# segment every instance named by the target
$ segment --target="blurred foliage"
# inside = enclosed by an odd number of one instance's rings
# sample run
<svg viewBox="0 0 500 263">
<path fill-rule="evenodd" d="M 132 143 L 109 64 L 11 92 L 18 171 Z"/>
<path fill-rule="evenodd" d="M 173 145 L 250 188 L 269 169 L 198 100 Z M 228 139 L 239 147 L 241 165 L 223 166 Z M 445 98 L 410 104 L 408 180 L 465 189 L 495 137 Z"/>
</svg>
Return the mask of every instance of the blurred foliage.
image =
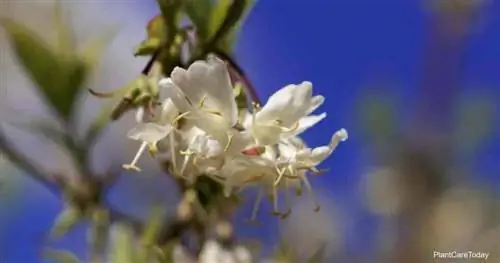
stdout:
<svg viewBox="0 0 500 263">
<path fill-rule="evenodd" d="M 494 96 L 487 94 L 477 94 L 465 97 L 456 105 L 456 118 L 454 140 L 454 144 L 459 150 L 468 152 L 473 150 L 482 145 L 493 133 L 495 114 L 498 107 L 495 102 Z"/>
<path fill-rule="evenodd" d="M 119 102 L 103 107 L 82 136 L 76 132 L 78 103 L 88 79 L 101 57 L 105 48 L 111 41 L 118 31 L 113 28 L 77 50 L 68 21 L 63 18 L 61 1 L 54 5 L 56 23 L 57 40 L 54 46 L 43 40 L 42 35 L 14 20 L 1 18 L 0 25 L 5 31 L 18 61 L 28 77 L 32 80 L 45 103 L 51 109 L 62 125 L 57 125 L 45 120 L 30 120 L 25 122 L 7 123 L 47 138 L 68 152 L 79 173 L 74 183 L 63 175 L 55 175 L 42 169 L 11 145 L 4 132 L 0 129 L 0 148 L 6 157 L 43 185 L 55 189 L 55 194 L 62 197 L 65 207 L 57 217 L 50 233 L 52 239 L 60 238 L 73 229 L 77 224 L 84 223 L 89 225 L 89 253 L 91 262 L 103 262 L 108 244 L 112 243 L 109 254 L 112 263 L 149 262 L 154 259 L 160 262 L 169 262 L 173 246 L 186 234 L 194 230 L 200 234 L 203 228 L 207 228 L 209 223 L 207 216 L 213 217 L 227 212 L 227 206 L 234 206 L 233 199 L 228 203 L 222 194 L 222 187 L 210 180 L 200 180 L 193 189 L 180 185 L 187 193 L 194 192 L 194 198 L 185 197 L 179 206 L 178 214 L 169 215 L 169 220 L 155 210 L 149 221 L 141 222 L 131 216 L 115 212 L 107 203 L 105 199 L 107 189 L 112 185 L 116 173 L 109 172 L 104 177 L 95 173 L 90 164 L 92 148 L 111 121 L 119 119 L 125 112 L 138 106 L 155 105 L 159 98 L 158 82 L 162 75 L 168 75 L 177 66 L 184 67 L 214 52 L 229 60 L 240 79 L 246 77 L 230 54 L 243 21 L 255 1 L 205 1 L 157 0 L 160 14 L 151 19 L 146 28 L 146 39 L 139 44 L 132 55 L 150 57 L 148 64 L 129 84 L 115 91 L 104 93 L 89 89 L 94 96 L 108 98 L 120 98 Z M 45 250 L 44 257 L 60 263 L 81 262 L 75 255 L 67 251 Z M 246 78 L 244 83 L 237 79 L 235 94 L 241 107 L 249 104 L 246 92 L 250 84 Z M 181 60 L 181 47 L 187 44 L 192 45 L 187 61 Z M 192 23 L 192 27 L 181 27 L 180 22 L 186 16 Z M 195 41 L 187 37 L 194 27 Z"/>
</svg>

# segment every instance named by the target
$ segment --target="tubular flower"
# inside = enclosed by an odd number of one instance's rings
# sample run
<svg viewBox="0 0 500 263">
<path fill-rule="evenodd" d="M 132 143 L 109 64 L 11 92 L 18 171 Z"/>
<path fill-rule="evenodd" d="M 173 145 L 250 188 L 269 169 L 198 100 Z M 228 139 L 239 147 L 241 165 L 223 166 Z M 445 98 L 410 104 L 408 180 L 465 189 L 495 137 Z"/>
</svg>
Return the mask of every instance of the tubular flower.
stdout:
<svg viewBox="0 0 500 263">
<path fill-rule="evenodd" d="M 306 81 L 285 86 L 272 95 L 263 106 L 255 104 L 249 109 L 239 109 L 226 64 L 221 60 L 213 56 L 204 61 L 197 61 L 187 68 L 175 68 L 172 73 L 159 81 L 160 93 L 164 100 L 159 114 L 154 119 L 144 120 L 144 109 L 139 109 L 136 114 L 137 125 L 129 131 L 128 138 L 143 142 L 132 162 L 124 167 L 129 169 L 140 170 L 136 165 L 139 158 L 146 149 L 155 152 L 165 153 L 165 161 L 173 165 L 172 174 L 192 182 L 199 176 L 208 176 L 223 186 L 226 197 L 238 190 L 249 187 L 256 187 L 260 189 L 252 215 L 255 219 L 262 197 L 267 194 L 272 201 L 274 214 L 284 217 L 289 214 L 290 204 L 289 189 L 295 189 L 299 194 L 304 188 L 316 200 L 307 175 L 320 173 L 318 166 L 331 155 L 341 141 L 345 141 L 348 137 L 346 129 L 341 129 L 334 133 L 327 145 L 309 149 L 298 136 L 325 118 L 327 113 L 313 114 L 326 100 L 320 95 L 313 95 L 312 83 Z M 286 213 L 278 212 L 278 190 L 285 190 Z M 169 147 L 155 147 L 161 142 L 165 142 Z"/>
</svg>

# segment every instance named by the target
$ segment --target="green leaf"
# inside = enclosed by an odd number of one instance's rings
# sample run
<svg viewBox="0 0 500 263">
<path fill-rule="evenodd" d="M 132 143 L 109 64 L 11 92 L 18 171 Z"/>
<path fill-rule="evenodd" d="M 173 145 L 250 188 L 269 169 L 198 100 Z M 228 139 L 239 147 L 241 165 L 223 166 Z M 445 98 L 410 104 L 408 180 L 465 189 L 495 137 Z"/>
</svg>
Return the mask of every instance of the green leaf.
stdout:
<svg viewBox="0 0 500 263">
<path fill-rule="evenodd" d="M 58 215 L 58 216 L 55 221 L 55 223 L 51 231 L 50 236 L 53 238 L 57 238 L 61 237 L 71 230 L 80 220 L 82 216 L 80 212 L 76 209 L 69 207 L 65 209 Z"/>
<path fill-rule="evenodd" d="M 57 34 L 57 47 L 60 53 L 64 55 L 68 55 L 73 54 L 75 47 L 72 34 L 71 29 L 67 21 L 65 21 L 63 14 L 63 8 L 61 0 L 56 0 L 54 5 L 54 9 L 55 26 Z"/>
<path fill-rule="evenodd" d="M 161 15 L 157 15 L 149 21 L 146 28 L 147 30 L 147 39 L 150 39 L 155 38 L 160 40 L 164 40 L 166 36 L 166 30 L 167 32 L 166 23 L 164 17 Z"/>
<path fill-rule="evenodd" d="M 134 52 L 134 56 L 149 56 L 154 54 L 161 46 L 161 40 L 158 38 L 151 38 L 149 39 L 144 41 L 140 44 L 136 48 Z"/>
<path fill-rule="evenodd" d="M 157 236 L 162 225 L 163 220 L 163 216 L 162 209 L 159 207 L 154 207 L 151 214 L 143 233 L 141 239 L 143 244 L 149 245 L 153 245 L 156 241 Z"/>
<path fill-rule="evenodd" d="M 56 250 L 49 249 L 44 252 L 44 258 L 59 263 L 80 263 L 80 260 L 72 253 L 68 251 Z"/>
<path fill-rule="evenodd" d="M 84 62 L 73 56 L 65 56 L 51 49 L 36 33 L 22 25 L 7 19 L 0 20 L 0 25 L 5 29 L 17 57 L 29 77 L 38 85 L 39 91 L 50 105 L 63 119 L 68 120 L 71 115 L 73 106 L 79 92 L 87 76 L 88 69 Z"/>
<path fill-rule="evenodd" d="M 78 57 L 82 59 L 86 64 L 89 68 L 94 68 L 101 58 L 103 54 L 106 49 L 115 38 L 119 31 L 119 26 L 112 26 L 103 31 L 105 32 L 99 35 L 99 37 L 95 37 L 90 40 L 85 44 L 84 44 L 82 49 L 79 53 Z"/>
<path fill-rule="evenodd" d="M 141 242 L 142 246 L 140 250 L 138 255 L 140 262 L 148 262 L 153 254 L 153 248 L 156 243 L 159 234 L 162 226 L 163 220 L 163 215 L 161 207 L 153 207 L 150 219 L 146 223 L 145 228 L 141 237 Z"/>
<path fill-rule="evenodd" d="M 55 123 L 51 120 L 47 119 L 41 119 L 38 117 L 27 115 L 21 112 L 22 111 L 12 110 L 12 115 L 18 117 L 14 120 L 5 120 L 6 124 L 10 125 L 15 128 L 25 131 L 34 135 L 40 136 L 44 137 L 57 144 L 64 144 L 65 136 L 64 132 L 57 128 L 57 123 Z"/>
<path fill-rule="evenodd" d="M 208 30 L 208 38 L 218 38 L 220 39 L 215 39 L 216 43 L 214 43 L 216 47 L 226 52 L 231 52 L 235 41 L 246 17 L 256 2 L 255 0 L 249 0 L 238 2 L 230 0 L 220 0 L 217 6 L 213 10 L 211 14 Z M 220 31 L 221 36 L 216 36 L 219 32 Z"/>
<path fill-rule="evenodd" d="M 111 253 L 111 262 L 116 263 L 134 263 L 136 256 L 133 244 L 134 242 L 133 233 L 132 229 L 128 226 L 123 224 L 116 224 L 115 228 L 114 242 Z"/>
<path fill-rule="evenodd" d="M 184 4 L 184 9 L 187 15 L 190 19 L 195 27 L 198 35 L 202 41 L 206 41 L 208 37 L 209 32 L 208 31 L 209 29 L 210 13 L 213 7 L 211 0 L 185 0 L 183 4 Z"/>
<path fill-rule="evenodd" d="M 217 46 L 222 50 L 223 50 L 229 53 L 233 51 L 236 40 L 246 19 L 254 6 L 256 2 L 256 0 L 247 0 L 244 11 L 244 14 L 242 18 L 240 18 L 238 22 L 234 25 L 232 29 L 220 42 Z"/>
<path fill-rule="evenodd" d="M 181 18 L 181 14 L 180 12 L 182 5 L 182 0 L 156 0 L 157 3 L 160 9 L 162 18 L 164 22 L 165 26 L 166 36 L 165 34 L 166 39 L 172 41 L 176 33 L 177 28 Z"/>
<path fill-rule="evenodd" d="M 107 247 L 107 243 L 109 235 L 109 219 L 108 212 L 101 208 L 97 208 L 92 212 L 91 221 L 91 225 L 88 231 L 88 243 L 92 262 L 101 262 L 104 255 Z"/>
</svg>

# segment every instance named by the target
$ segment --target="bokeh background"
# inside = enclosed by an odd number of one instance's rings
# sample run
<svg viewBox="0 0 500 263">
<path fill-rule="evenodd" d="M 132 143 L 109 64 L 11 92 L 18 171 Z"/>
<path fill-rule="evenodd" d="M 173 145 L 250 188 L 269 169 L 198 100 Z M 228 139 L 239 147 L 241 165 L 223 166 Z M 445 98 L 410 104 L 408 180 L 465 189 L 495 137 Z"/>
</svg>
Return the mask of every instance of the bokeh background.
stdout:
<svg viewBox="0 0 500 263">
<path fill-rule="evenodd" d="M 264 223 L 258 227 L 243 223 L 249 217 L 252 199 L 239 211 L 237 232 L 243 238 L 263 241 L 263 255 L 269 255 L 280 240 L 285 240 L 298 251 L 308 254 L 323 241 L 328 241 L 328 262 L 433 262 L 432 251 L 490 251 L 488 262 L 500 262 L 500 161 L 499 119 L 500 115 L 500 2 L 492 0 L 382 0 L 378 1 L 358 0 L 259 0 L 247 19 L 236 47 L 235 57 L 245 70 L 263 100 L 280 87 L 305 80 L 313 81 L 315 92 L 327 97 L 322 109 L 329 117 L 303 136 L 311 146 L 325 144 L 336 129 L 347 128 L 350 136 L 324 165 L 330 172 L 311 180 L 316 192 L 320 197 L 323 210 L 316 215 L 308 198 L 298 198 L 290 218 L 284 222 L 272 217 L 267 203 L 258 217 Z M 5 161 L 0 161 L 0 263 L 38 263 L 43 246 L 64 247 L 84 256 L 86 249 L 86 226 L 79 227 L 60 241 L 48 243 L 44 239 L 62 205 L 60 201 Z M 154 0 L 73 0 L 63 2 L 75 29 L 77 40 L 100 33 L 103 27 L 120 25 L 120 32 L 108 49 L 89 86 L 103 90 L 112 90 L 135 78 L 147 61 L 132 56 L 132 50 L 145 36 L 145 25 L 158 11 Z M 3 31 L 0 35 L 0 115 L 2 122 L 33 118 L 49 118 L 46 110 L 12 55 Z M 123 175 L 109 196 L 112 203 L 124 211 L 138 215 L 146 214 L 149 203 L 161 200 L 175 200 L 177 194 L 165 179 L 161 185 L 154 175 L 157 171 L 151 161 L 151 176 Z M 132 121 L 130 115 L 108 130 L 93 156 L 96 169 L 104 170 L 114 163 L 125 163 L 138 146 L 124 137 Z M 0 15 L 21 20 L 50 40 L 52 12 L 51 1 L 0 0 Z M 51 144 L 15 129 L 9 129 L 9 135 L 16 145 L 45 167 L 71 176 L 74 172 L 63 153 Z M 103 102 L 90 97 L 82 101 L 81 122 L 84 126 Z"/>
</svg>

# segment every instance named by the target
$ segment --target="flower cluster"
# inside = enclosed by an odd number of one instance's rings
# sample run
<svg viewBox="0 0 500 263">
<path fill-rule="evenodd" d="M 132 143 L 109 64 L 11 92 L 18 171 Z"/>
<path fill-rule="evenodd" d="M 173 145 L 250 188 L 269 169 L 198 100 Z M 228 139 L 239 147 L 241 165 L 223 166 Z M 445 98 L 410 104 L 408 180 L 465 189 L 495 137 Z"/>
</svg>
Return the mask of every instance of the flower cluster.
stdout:
<svg viewBox="0 0 500 263">
<path fill-rule="evenodd" d="M 255 103 L 244 109 L 238 108 L 234 90 L 226 65 L 223 61 L 213 56 L 209 56 L 206 61 L 196 61 L 187 69 L 176 67 L 168 78 L 163 78 L 158 82 L 163 99 L 158 111 L 151 117 L 144 108 L 139 108 L 136 113 L 137 125 L 128 132 L 128 138 L 143 142 L 132 163 L 124 165 L 126 169 L 141 171 L 137 164 L 142 153 L 147 150 L 155 156 L 160 156 L 169 161 L 171 174 L 192 182 L 199 176 L 207 176 L 223 185 L 225 194 L 229 196 L 235 190 L 245 187 L 258 185 L 261 191 L 254 210 L 254 218 L 261 198 L 265 194 L 269 194 L 273 200 L 274 214 L 286 216 L 288 212 L 282 213 L 278 210 L 277 190 L 294 188 L 301 193 L 303 187 L 314 198 L 307 174 L 320 172 L 316 167 L 330 156 L 340 142 L 347 139 L 347 132 L 343 128 L 334 133 L 327 145 L 315 148 L 308 148 L 298 136 L 303 132 L 326 117 L 326 113 L 316 115 L 312 114 L 324 101 L 324 97 L 320 95 L 313 96 L 311 82 L 304 82 L 285 86 L 270 97 L 265 105 L 261 106 Z"/>
</svg>

